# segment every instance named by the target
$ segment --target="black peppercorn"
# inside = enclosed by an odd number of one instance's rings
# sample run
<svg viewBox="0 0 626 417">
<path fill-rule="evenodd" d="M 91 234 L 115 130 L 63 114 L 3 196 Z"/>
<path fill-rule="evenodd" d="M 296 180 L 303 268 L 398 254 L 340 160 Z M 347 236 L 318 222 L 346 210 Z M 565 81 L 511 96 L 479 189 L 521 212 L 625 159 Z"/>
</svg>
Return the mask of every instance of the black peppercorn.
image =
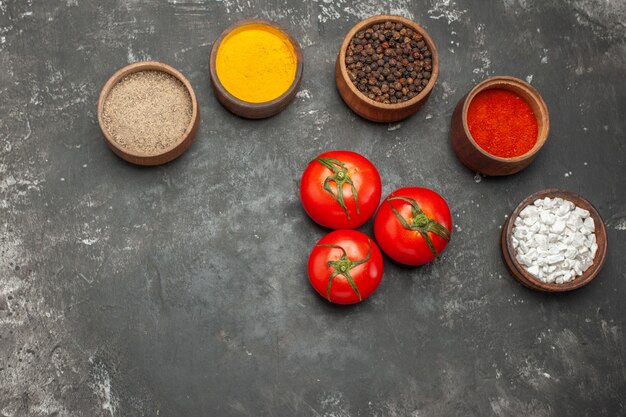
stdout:
<svg viewBox="0 0 626 417">
<path fill-rule="evenodd" d="M 358 32 L 350 42 L 346 54 L 345 62 L 349 78 L 358 90 L 371 99 L 379 103 L 392 104 L 409 100 L 417 96 L 428 84 L 432 76 L 432 53 L 422 35 L 398 22 L 388 21 L 382 24 L 376 24 Z"/>
</svg>

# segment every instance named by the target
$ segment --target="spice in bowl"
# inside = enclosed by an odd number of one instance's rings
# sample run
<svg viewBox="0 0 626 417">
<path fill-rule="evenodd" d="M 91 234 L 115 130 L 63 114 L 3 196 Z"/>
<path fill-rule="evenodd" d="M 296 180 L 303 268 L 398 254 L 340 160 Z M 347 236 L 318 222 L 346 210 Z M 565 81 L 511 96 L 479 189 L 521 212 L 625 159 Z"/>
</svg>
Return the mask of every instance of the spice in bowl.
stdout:
<svg viewBox="0 0 626 417">
<path fill-rule="evenodd" d="M 560 198 L 546 198 L 536 200 L 522 209 L 514 220 L 511 240 L 517 261 L 527 272 L 543 283 L 563 284 L 571 281 L 585 272 L 593 263 L 598 247 L 596 240 L 594 221 L 589 211 L 578 207 L 570 201 Z"/>
<path fill-rule="evenodd" d="M 265 103 L 278 98 L 288 91 L 296 79 L 297 63 L 296 51 L 289 38 L 278 29 L 266 24 L 256 23 L 250 23 L 236 28 L 223 39 L 218 49 L 215 63 L 217 76 L 225 89 L 233 96 L 240 100 L 250 103 Z"/>
<path fill-rule="evenodd" d="M 153 70 L 135 72 L 125 76 L 116 84 L 112 88 L 104 101 L 102 119 L 104 127 L 117 145 L 132 154 L 149 155 L 158 155 L 174 147 L 183 137 L 191 122 L 193 110 L 192 100 L 189 92 L 184 84 L 177 78 L 163 71 Z"/>
<path fill-rule="evenodd" d="M 523 155 L 530 151 L 537 142 L 538 134 L 538 123 L 531 107 L 525 100 L 513 92 L 505 89 L 496 88 L 482 91 L 475 96 L 470 103 L 467 115 L 467 122 L 471 136 L 480 148 L 492 155 L 503 158 L 511 158 Z"/>
<path fill-rule="evenodd" d="M 387 21 L 383 23 L 376 23 L 366 29 L 358 31 L 351 40 L 346 51 L 345 62 L 349 78 L 358 91 L 370 99 L 383 104 L 393 104 L 405 102 L 417 96 L 427 86 L 430 81 L 433 69 L 432 52 L 423 35 L 399 22 Z"/>
</svg>

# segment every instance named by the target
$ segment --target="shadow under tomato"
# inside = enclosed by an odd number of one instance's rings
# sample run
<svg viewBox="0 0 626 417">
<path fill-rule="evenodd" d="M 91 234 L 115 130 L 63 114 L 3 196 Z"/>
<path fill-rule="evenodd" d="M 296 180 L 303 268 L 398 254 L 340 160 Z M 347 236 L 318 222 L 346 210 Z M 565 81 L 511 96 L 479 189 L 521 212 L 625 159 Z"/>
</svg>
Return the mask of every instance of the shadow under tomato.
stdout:
<svg viewBox="0 0 626 417">
<path fill-rule="evenodd" d="M 322 226 L 313 220 L 304 209 L 300 201 L 298 199 L 299 205 L 299 210 L 302 216 L 302 217 L 306 219 L 306 226 L 313 228 L 316 232 L 323 233 L 322 236 L 331 232 L 339 229 L 333 229 Z M 373 221 L 375 217 L 376 211 L 369 220 L 359 227 L 351 230 L 356 230 L 361 232 L 369 236 L 374 240 L 373 227 Z M 317 241 L 312 243 L 312 247 Z"/>
<path fill-rule="evenodd" d="M 382 251 L 385 269 L 386 273 L 388 267 L 397 270 L 402 271 L 402 273 L 406 272 L 412 272 L 429 273 L 438 262 L 446 261 L 441 259 L 432 261 L 423 265 L 409 265 L 401 263 L 393 259 Z"/>
</svg>

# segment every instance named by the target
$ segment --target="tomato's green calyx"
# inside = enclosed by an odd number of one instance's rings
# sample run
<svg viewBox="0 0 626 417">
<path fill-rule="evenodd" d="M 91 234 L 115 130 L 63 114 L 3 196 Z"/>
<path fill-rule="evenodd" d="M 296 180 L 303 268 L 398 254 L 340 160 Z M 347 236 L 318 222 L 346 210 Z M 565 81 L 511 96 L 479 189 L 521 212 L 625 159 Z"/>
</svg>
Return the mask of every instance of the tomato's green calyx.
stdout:
<svg viewBox="0 0 626 417">
<path fill-rule="evenodd" d="M 412 219 L 411 221 L 411 225 L 416 228 L 423 228 L 427 226 L 432 220 L 429 218 L 423 213 L 419 214 Z"/>
<path fill-rule="evenodd" d="M 430 218 L 423 212 L 415 200 L 407 197 L 397 196 L 387 198 L 387 201 L 397 218 L 406 229 L 419 232 L 427 244 L 432 253 L 437 257 L 439 256 L 428 233 L 431 232 L 447 241 L 450 241 L 450 232 L 445 226 Z M 400 214 L 390 202 L 394 200 L 401 200 L 411 205 L 411 216 L 408 221 L 403 217 Z"/>
<path fill-rule="evenodd" d="M 366 262 L 370 259 L 372 246 L 370 241 L 368 238 L 368 246 L 369 244 L 368 252 L 365 258 L 357 261 L 353 261 L 348 258 L 345 249 L 339 245 L 329 244 L 319 244 L 318 247 L 326 247 L 338 249 L 342 250 L 342 255 L 337 261 L 328 261 L 326 266 L 334 268 L 330 276 L 327 285 L 327 299 L 331 301 L 330 293 L 333 279 L 339 275 L 343 275 L 346 279 L 351 287 L 359 298 L 359 301 L 363 301 L 361 295 L 350 273 L 353 268 Z"/>
<path fill-rule="evenodd" d="M 322 157 L 324 158 L 316 158 L 316 161 L 320 163 L 333 172 L 333 174 L 327 177 L 324 182 L 323 187 L 342 208 L 348 219 L 350 219 L 350 215 L 346 206 L 343 194 L 343 185 L 348 184 L 350 185 L 353 197 L 355 202 L 357 215 L 361 213 L 360 212 L 358 201 L 358 193 L 344 163 L 336 159 Z M 336 195 L 333 191 L 330 186 L 331 181 L 335 182 L 337 189 Z"/>
</svg>

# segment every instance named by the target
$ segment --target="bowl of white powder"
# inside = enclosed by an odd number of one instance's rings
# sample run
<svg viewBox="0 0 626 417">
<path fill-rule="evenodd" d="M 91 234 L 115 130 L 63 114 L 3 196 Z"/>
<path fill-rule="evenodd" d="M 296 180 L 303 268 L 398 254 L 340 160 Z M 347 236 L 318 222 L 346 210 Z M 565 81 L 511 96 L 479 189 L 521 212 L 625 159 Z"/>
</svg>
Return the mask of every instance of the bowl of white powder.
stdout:
<svg viewBox="0 0 626 417">
<path fill-rule="evenodd" d="M 533 194 L 523 200 L 516 208 L 503 227 L 501 242 L 503 257 L 513 276 L 522 284 L 532 289 L 550 292 L 560 292 L 573 290 L 586 284 L 596 277 L 604 263 L 607 251 L 607 238 L 604 223 L 597 210 L 585 198 L 566 191 L 555 189 L 547 189 Z"/>
</svg>

